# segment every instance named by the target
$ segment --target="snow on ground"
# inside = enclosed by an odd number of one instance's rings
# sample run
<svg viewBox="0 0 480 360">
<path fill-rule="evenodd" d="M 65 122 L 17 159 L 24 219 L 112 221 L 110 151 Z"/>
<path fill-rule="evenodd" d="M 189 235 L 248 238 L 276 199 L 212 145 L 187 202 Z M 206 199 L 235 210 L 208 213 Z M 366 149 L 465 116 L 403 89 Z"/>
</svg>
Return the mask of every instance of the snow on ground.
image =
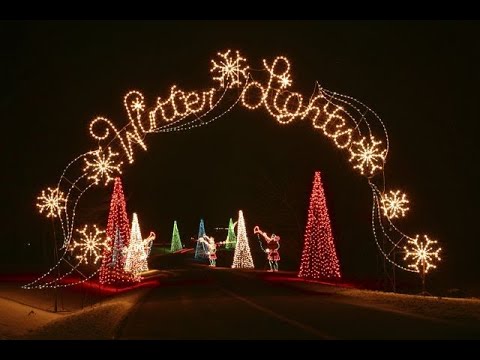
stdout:
<svg viewBox="0 0 480 360">
<path fill-rule="evenodd" d="M 145 288 L 139 288 L 118 295 L 109 299 L 73 312 L 61 312 L 55 313 L 48 311 L 13 300 L 0 297 L 0 339 L 110 339 L 114 338 L 116 330 L 132 308 L 149 289 Z"/>
<path fill-rule="evenodd" d="M 149 288 L 141 287 L 123 292 L 109 294 L 114 296 L 107 296 L 97 300 L 93 290 L 89 290 L 88 297 L 98 301 L 82 309 L 72 302 L 68 302 L 69 312 L 52 313 L 42 308 L 51 308 L 52 300 L 51 294 L 43 293 L 44 299 L 35 292 L 23 290 L 13 284 L 3 284 L 0 288 L 0 339 L 113 339 L 126 318 L 140 298 L 148 292 Z M 408 316 L 433 319 L 440 322 L 458 323 L 480 329 L 480 298 L 451 298 L 428 296 L 418 296 L 357 289 L 310 281 L 304 281 L 287 272 L 275 274 L 260 272 L 244 273 L 245 276 L 259 276 L 268 281 L 273 281 L 282 286 L 293 287 L 303 291 L 331 296 L 333 301 L 339 301 L 347 304 L 391 312 L 397 312 Z M 152 271 L 145 275 L 154 279 L 158 277 L 173 278 L 178 271 Z M 81 297 L 83 293 L 64 293 L 65 299 Z M 82 301 L 82 308 L 86 302 Z"/>
<path fill-rule="evenodd" d="M 147 292 L 149 287 L 155 286 L 160 279 L 171 277 L 173 273 L 166 271 L 151 270 L 143 274 L 145 281 L 125 289 L 118 289 L 107 287 L 102 287 L 96 283 L 90 283 L 58 290 L 58 313 L 53 312 L 54 307 L 55 291 L 51 289 L 40 289 L 26 290 L 21 288 L 25 281 L 20 282 L 16 279 L 0 282 L 0 339 L 110 339 L 114 337 L 116 329 L 139 299 Z"/>
<path fill-rule="evenodd" d="M 68 315 L 58 318 L 24 337 L 28 339 L 95 339 L 99 340 L 104 339 L 111 339 L 115 338 L 116 331 L 133 307 L 148 290 L 144 289 L 138 289 L 119 295 L 112 299 L 92 306 Z"/>
<path fill-rule="evenodd" d="M 0 298 L 0 339 L 13 339 L 25 336 L 42 326 L 52 321 L 60 319 L 63 315 L 46 311 L 23 304 L 8 299 Z"/>
<path fill-rule="evenodd" d="M 286 285 L 296 287 L 300 289 L 314 293 L 328 294 L 335 295 L 336 299 L 343 302 L 358 306 L 371 307 L 397 312 L 407 315 L 432 319 L 468 325 L 472 325 L 478 327 L 480 323 L 480 299 L 476 298 L 453 298 L 430 296 L 413 295 L 367 290 L 362 290 L 311 281 L 303 281 L 297 278 L 290 281 L 280 280 Z"/>
<path fill-rule="evenodd" d="M 380 292 L 376 291 L 358 290 L 350 289 L 340 293 L 346 297 L 359 299 L 364 303 L 377 307 L 381 307 L 413 315 L 428 317 L 442 321 L 455 322 L 474 325 L 478 326 L 480 322 L 480 299 L 466 299 L 413 295 Z"/>
</svg>

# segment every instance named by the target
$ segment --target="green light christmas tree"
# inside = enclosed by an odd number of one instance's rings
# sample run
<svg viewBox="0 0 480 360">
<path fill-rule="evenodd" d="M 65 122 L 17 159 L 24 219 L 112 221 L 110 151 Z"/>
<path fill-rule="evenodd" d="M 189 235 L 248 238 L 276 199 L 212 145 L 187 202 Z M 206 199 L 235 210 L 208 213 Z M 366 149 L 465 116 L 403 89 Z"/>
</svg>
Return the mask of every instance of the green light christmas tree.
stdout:
<svg viewBox="0 0 480 360">
<path fill-rule="evenodd" d="M 232 219 L 231 217 L 229 221 L 228 232 L 226 242 L 226 249 L 230 250 L 235 249 L 237 241 L 237 240 L 234 229 L 234 224 Z"/>
<path fill-rule="evenodd" d="M 176 221 L 174 221 L 173 231 L 172 236 L 171 247 L 170 251 L 173 252 L 175 252 L 181 250 L 183 247 L 181 241 L 179 232 Z"/>
</svg>

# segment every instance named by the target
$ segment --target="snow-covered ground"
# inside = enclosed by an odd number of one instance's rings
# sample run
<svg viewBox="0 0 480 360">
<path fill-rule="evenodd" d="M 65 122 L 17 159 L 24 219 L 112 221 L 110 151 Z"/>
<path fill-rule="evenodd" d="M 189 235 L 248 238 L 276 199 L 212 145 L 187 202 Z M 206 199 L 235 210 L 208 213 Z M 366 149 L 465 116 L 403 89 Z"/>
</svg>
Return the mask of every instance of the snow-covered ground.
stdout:
<svg viewBox="0 0 480 360">
<path fill-rule="evenodd" d="M 435 318 L 439 320 L 443 320 L 461 322 L 471 322 L 478 325 L 480 321 L 480 299 L 472 299 L 446 298 L 430 296 L 409 295 L 401 294 L 387 293 L 375 291 L 357 290 L 351 289 L 341 293 L 346 297 L 352 298 L 359 298 L 364 302 L 373 306 L 394 309 L 401 312 Z"/>
<path fill-rule="evenodd" d="M 433 319 L 437 321 L 470 325 L 480 328 L 480 298 L 454 298 L 431 296 L 412 295 L 366 290 L 361 290 L 349 287 L 336 286 L 317 282 L 309 281 L 305 282 L 294 278 L 290 281 L 281 278 L 277 279 L 271 277 L 270 280 L 282 282 L 288 286 L 292 286 L 309 292 L 335 295 L 338 301 L 353 304 L 357 306 L 372 307 L 376 309 L 382 309 L 392 312 L 396 312 L 415 317 Z"/>
<path fill-rule="evenodd" d="M 150 286 L 154 286 L 159 279 L 171 276 L 169 272 L 161 272 L 157 270 L 152 270 L 144 274 L 146 280 L 142 283 L 127 289 L 118 291 L 108 288 L 100 289 L 98 284 L 90 284 L 86 287 L 71 287 L 57 291 L 57 312 L 53 312 L 54 308 L 55 293 L 53 289 L 41 289 L 26 290 L 21 288 L 22 283 L 14 281 L 5 281 L 0 284 L 0 339 L 112 339 L 121 322 L 142 296 L 148 292 Z"/>
<path fill-rule="evenodd" d="M 117 296 L 111 299 L 76 312 L 70 315 L 66 315 L 48 322 L 45 325 L 26 335 L 25 338 L 34 339 L 114 339 L 118 328 L 133 307 L 139 300 L 144 295 L 148 292 L 148 289 L 141 288 Z"/>
<path fill-rule="evenodd" d="M 13 339 L 28 335 L 42 326 L 50 322 L 61 319 L 63 316 L 58 313 L 54 313 L 43 310 L 27 305 L 16 302 L 8 299 L 0 298 L 0 339 Z"/>
<path fill-rule="evenodd" d="M 134 307 L 149 290 L 148 286 L 135 288 L 122 292 L 114 292 L 102 297 L 91 292 L 89 297 L 92 301 L 88 304 L 70 301 L 69 298 L 82 297 L 82 293 L 74 293 L 64 292 L 65 310 L 57 313 L 52 312 L 52 294 L 44 291 L 28 291 L 12 284 L 0 284 L 0 339 L 113 339 Z M 274 275 L 254 271 L 240 275 L 258 277 L 266 281 L 278 282 L 279 286 L 293 287 L 300 291 L 325 295 L 333 301 L 392 313 L 398 313 L 409 317 L 427 319 L 443 323 L 448 326 L 456 324 L 480 331 L 480 298 L 448 298 L 399 294 L 357 289 L 350 287 L 333 286 L 328 284 L 302 281 L 288 273 Z M 167 277 L 173 282 L 182 271 L 162 272 L 162 276 Z M 158 276 L 157 272 L 152 276 Z"/>
<path fill-rule="evenodd" d="M 138 288 L 76 311 L 62 312 L 55 313 L 12 300 L 0 297 L 0 339 L 110 339 L 114 338 L 116 329 L 139 299 L 149 290 L 145 288 Z"/>
</svg>

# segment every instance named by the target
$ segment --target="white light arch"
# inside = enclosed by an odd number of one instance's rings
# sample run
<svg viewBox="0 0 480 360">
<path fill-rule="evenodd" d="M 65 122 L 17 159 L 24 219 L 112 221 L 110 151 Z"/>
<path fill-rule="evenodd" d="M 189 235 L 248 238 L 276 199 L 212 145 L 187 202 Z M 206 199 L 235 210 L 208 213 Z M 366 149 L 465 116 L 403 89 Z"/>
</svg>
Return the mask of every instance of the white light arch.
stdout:
<svg viewBox="0 0 480 360">
<path fill-rule="evenodd" d="M 241 56 L 239 51 L 226 50 L 211 61 L 211 74 L 216 86 L 196 91 L 183 90 L 173 85 L 167 95 L 159 97 L 148 106 L 144 95 L 138 90 L 129 91 L 123 99 L 128 121 L 125 126 L 119 127 L 114 121 L 102 116 L 93 119 L 89 127 L 91 136 L 97 142 L 93 149 L 77 157 L 67 165 L 54 189 L 46 189 L 51 193 L 39 195 L 37 205 L 41 211 L 45 210 L 49 217 L 59 218 L 63 236 L 63 251 L 58 262 L 43 275 L 23 287 L 28 288 L 39 288 L 76 285 L 76 283 L 58 285 L 57 282 L 72 273 L 82 263 L 70 264 L 71 269 L 53 281 L 45 282 L 45 278 L 65 260 L 65 255 L 71 244 L 75 220 L 75 212 L 78 202 L 84 193 L 93 186 L 108 185 L 122 170 L 122 166 L 134 164 L 136 151 L 147 151 L 146 135 L 155 133 L 183 131 L 209 124 L 225 115 L 239 105 L 251 110 L 264 109 L 281 125 L 287 125 L 295 121 L 310 121 L 315 129 L 327 137 L 339 150 L 348 153 L 348 160 L 359 174 L 366 178 L 372 192 L 372 227 L 375 241 L 381 253 L 390 263 L 406 271 L 419 272 L 416 268 L 397 263 L 392 255 L 396 250 L 404 252 L 404 246 L 419 238 L 406 235 L 392 223 L 392 218 L 403 217 L 408 209 L 406 195 L 395 189 L 387 192 L 384 172 L 389 150 L 389 138 L 385 125 L 377 114 L 366 105 L 352 97 L 327 90 L 317 82 L 313 94 L 307 97 L 291 90 L 293 80 L 290 61 L 282 55 L 270 60 L 263 59 L 263 79 L 255 79 L 249 69 L 247 59 Z M 69 177 L 79 166 L 82 168 L 81 176 Z M 95 271 L 80 283 L 95 276 Z M 395 231 L 385 231 L 386 224 Z M 120 153 L 127 160 L 122 163 Z"/>
</svg>

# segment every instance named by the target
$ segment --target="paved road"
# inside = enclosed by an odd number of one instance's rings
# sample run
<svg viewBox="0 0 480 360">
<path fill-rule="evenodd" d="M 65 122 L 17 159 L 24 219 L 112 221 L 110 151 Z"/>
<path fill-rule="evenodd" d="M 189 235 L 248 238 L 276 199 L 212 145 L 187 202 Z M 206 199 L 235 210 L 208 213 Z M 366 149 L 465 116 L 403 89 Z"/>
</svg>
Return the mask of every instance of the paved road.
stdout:
<svg viewBox="0 0 480 360">
<path fill-rule="evenodd" d="M 391 311 L 383 310 L 363 304 L 355 304 L 334 293 L 309 293 L 274 282 L 266 281 L 259 277 L 253 272 L 195 266 L 177 271 L 178 277 L 152 290 L 133 310 L 118 332 L 118 338 L 129 339 L 457 339 L 480 338 L 479 329 L 473 330 L 442 321 Z"/>
</svg>

